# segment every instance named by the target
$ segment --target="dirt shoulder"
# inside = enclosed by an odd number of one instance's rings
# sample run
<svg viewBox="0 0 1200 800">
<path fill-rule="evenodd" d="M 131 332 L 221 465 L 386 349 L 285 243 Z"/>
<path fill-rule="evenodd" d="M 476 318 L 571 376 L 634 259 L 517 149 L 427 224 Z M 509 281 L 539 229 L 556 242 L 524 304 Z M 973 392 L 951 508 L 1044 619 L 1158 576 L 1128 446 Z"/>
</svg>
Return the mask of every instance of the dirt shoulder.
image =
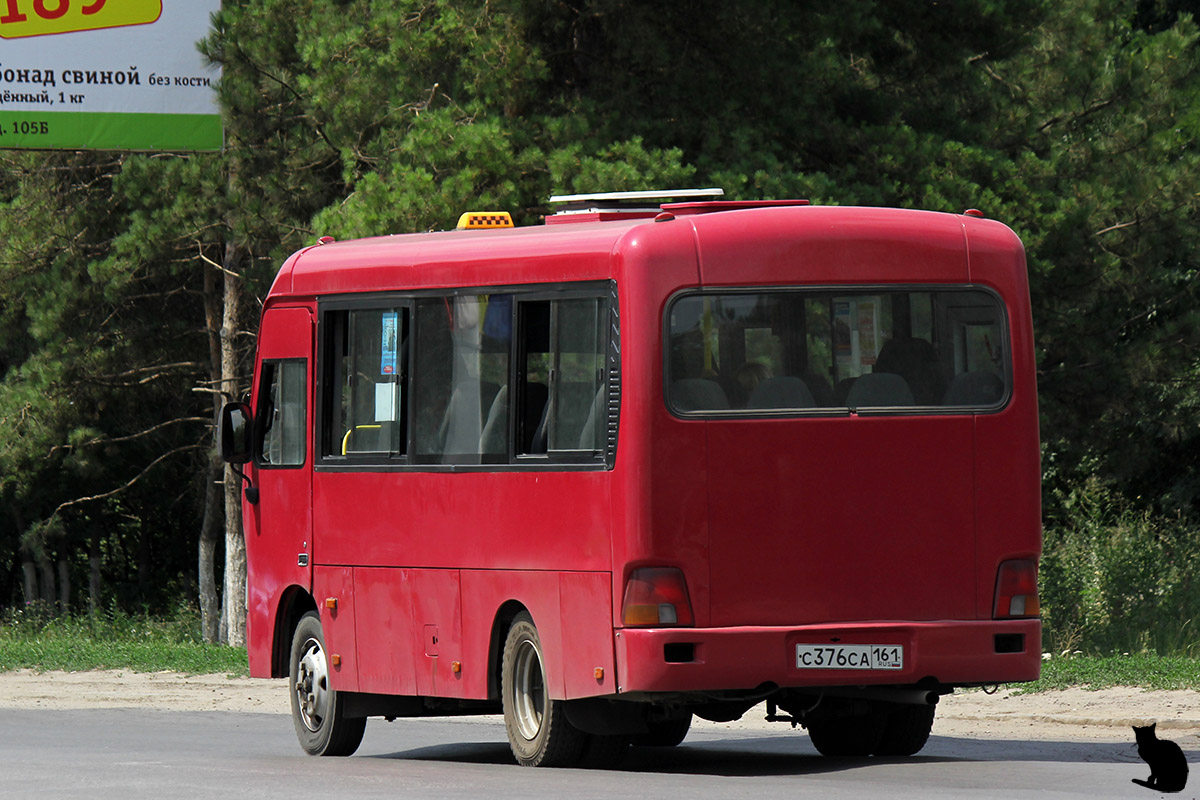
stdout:
<svg viewBox="0 0 1200 800">
<path fill-rule="evenodd" d="M 290 710 L 285 681 L 230 677 L 218 674 L 188 675 L 171 672 L 141 673 L 113 670 L 75 672 L 17 670 L 0 673 L 0 708 L 44 709 L 135 708 L 175 711 L 221 711 L 289 714 Z"/>
<path fill-rule="evenodd" d="M 990 696 L 978 690 L 942 698 L 934 731 L 936 735 L 1036 739 L 1107 739 L 1123 741 L 1129 738 L 1129 726 L 1156 721 L 1160 732 L 1172 739 L 1200 744 L 1200 691 L 1145 691 L 1131 687 L 1093 691 L 1076 689 L 1021 696 L 1005 690 Z M 0 673 L 0 708 L 45 709 L 137 708 L 158 710 L 290 714 L 286 681 L 170 673 L 136 673 L 123 671 L 43 672 L 19 670 Z M 723 727 L 740 729 L 772 727 L 755 708 L 740 720 Z"/>
</svg>

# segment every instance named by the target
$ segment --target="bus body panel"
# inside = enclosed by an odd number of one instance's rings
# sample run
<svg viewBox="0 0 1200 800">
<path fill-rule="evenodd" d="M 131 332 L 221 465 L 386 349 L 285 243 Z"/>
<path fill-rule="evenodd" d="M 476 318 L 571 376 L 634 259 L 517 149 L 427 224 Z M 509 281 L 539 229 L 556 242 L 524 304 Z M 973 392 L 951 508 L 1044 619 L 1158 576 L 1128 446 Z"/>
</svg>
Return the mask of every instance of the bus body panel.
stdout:
<svg viewBox="0 0 1200 800">
<path fill-rule="evenodd" d="M 772 684 L 781 687 L 831 687 L 916 684 L 924 679 L 924 685 L 980 685 L 1037 680 L 1041 657 L 1030 658 L 1028 652 L 997 654 L 995 647 L 996 633 L 1021 636 L 1028 642 L 1040 642 L 1040 620 L 1014 620 L 1003 623 L 962 621 L 919 622 L 872 622 L 794 627 L 739 626 L 732 628 L 686 629 L 625 629 L 617 640 L 617 655 L 623 691 L 643 693 L 761 689 Z M 833 644 L 904 645 L 905 663 L 902 670 L 798 669 L 796 649 L 797 644 Z M 662 658 L 665 645 L 690 645 L 696 655 L 692 661 L 671 663 Z"/>
<path fill-rule="evenodd" d="M 850 417 L 703 423 L 709 438 L 708 463 L 694 466 L 698 482 L 707 479 L 712 593 L 711 627 L 790 625 L 877 619 L 930 620 L 976 618 L 973 424 L 970 416 L 889 418 Z"/>
<path fill-rule="evenodd" d="M 657 428 L 666 414 L 663 389 L 662 322 L 668 299 L 678 291 L 699 285 L 699 266 L 696 254 L 694 228 L 681 220 L 631 229 L 613 249 L 613 270 L 620 292 L 623 384 L 620 441 L 614 473 L 613 607 L 614 621 L 619 626 L 625 582 L 638 566 L 673 566 L 685 570 L 697 625 L 708 625 L 708 544 L 705 487 L 688 473 L 687 465 L 704 458 L 705 440 L 702 425 L 678 428 L 674 436 L 661 437 Z"/>
<path fill-rule="evenodd" d="M 451 697 L 466 697 L 462 673 L 453 671 L 453 664 L 464 660 L 461 632 L 460 575 L 458 570 L 397 569 L 391 568 L 355 568 L 354 581 L 357 600 L 356 652 L 358 656 L 359 691 L 381 694 L 400 694 Z"/>
<path fill-rule="evenodd" d="M 962 223 L 959 217 L 939 213 L 878 208 L 813 207 L 799 209 L 777 208 L 696 216 L 687 219 L 695 227 L 702 283 L 705 287 L 732 286 L 830 285 L 916 283 L 961 283 L 968 278 Z"/>
<path fill-rule="evenodd" d="M 344 691 L 359 691 L 356 625 L 356 608 L 358 601 L 355 591 L 354 570 L 348 567 L 317 566 L 314 570 L 313 587 L 321 620 L 330 683 L 334 688 Z"/>
<path fill-rule="evenodd" d="M 464 570 L 462 574 L 463 630 L 466 656 L 463 665 L 466 696 L 480 699 L 488 697 L 489 677 L 489 655 L 499 656 L 499 652 L 493 653 L 491 637 L 498 612 L 507 605 L 514 603 L 530 615 L 538 631 L 543 653 L 547 692 L 553 699 L 565 698 L 563 633 L 559 573 L 551 571 L 513 570 Z M 605 640 L 611 639 L 611 628 L 603 631 Z M 505 630 L 499 636 L 499 648 L 503 647 Z"/>
<path fill-rule="evenodd" d="M 1014 394 L 1003 411 L 985 414 L 856 417 L 831 415 L 785 420 L 680 420 L 664 407 L 661 363 L 636 364 L 637 355 L 654 349 L 629 323 L 627 381 L 648 380 L 643 420 L 649 432 L 622 440 L 647 450 L 623 454 L 638 464 L 641 495 L 624 508 L 633 520 L 648 505 L 650 534 L 639 549 L 626 551 L 625 574 L 641 563 L 679 566 L 685 571 L 698 629 L 887 620 L 978 620 L 978 650 L 953 673 L 959 681 L 975 666 L 999 658 L 993 636 L 1001 630 L 991 619 L 997 568 L 1004 559 L 1038 557 L 1040 549 L 1036 400 L 1023 250 L 1009 228 L 990 221 L 882 209 L 847 218 L 839 209 L 769 210 L 751 227 L 740 212 L 693 218 L 701 279 L 694 287 L 823 287 L 862 284 L 892 287 L 977 285 L 997 292 L 1006 305 L 1013 348 Z M 630 294 L 664 299 L 685 287 L 686 268 L 663 269 L 656 260 L 650 280 L 631 269 L 625 280 L 637 286 Z M 619 665 L 626 691 L 639 689 L 633 674 L 646 667 L 688 672 L 687 667 L 664 663 L 661 642 L 636 653 L 618 641 Z M 1037 676 L 1041 635 L 1030 635 L 1021 654 L 1002 654 L 1008 666 L 992 677 L 1020 681 Z M 938 627 L 917 628 L 913 645 L 922 651 Z M 629 300 L 626 317 L 649 311 Z M 1016 503 L 1011 496 L 1014 476 L 1023 484 Z M 969 253 L 964 227 L 971 228 L 976 249 Z M 706 674 L 702 688 L 725 685 Z"/>
<path fill-rule="evenodd" d="M 613 584 L 611 572 L 560 572 L 560 624 L 562 632 L 564 668 L 563 683 L 563 698 L 582 698 L 614 694 L 617 688 L 619 675 L 615 667 L 614 638 L 612 634 L 612 608 L 610 602 Z"/>
<path fill-rule="evenodd" d="M 331 244 L 305 249 L 290 260 L 286 279 L 282 274 L 276 282 L 296 294 L 321 296 L 345 293 L 395 291 L 610 279 L 611 251 L 616 240 L 631 226 L 627 221 L 582 227 L 567 226 L 562 230 L 543 228 L 519 228 L 491 231 L 459 231 L 379 237 Z"/>
<path fill-rule="evenodd" d="M 1003 225 L 985 220 L 964 218 L 969 248 L 971 281 L 995 290 L 1006 300 L 1012 348 L 1013 372 L 1017 378 L 1012 397 L 1002 413 L 976 416 L 977 451 L 987 456 L 976 459 L 976 509 L 979 550 L 978 572 L 981 576 L 994 575 L 1001 561 L 1012 559 L 1035 559 L 1041 554 L 1041 513 L 1039 424 L 1036 387 L 1036 363 L 1025 253 L 1017 236 Z M 980 619 L 993 613 L 995 585 L 981 579 L 977 604 Z"/>
<path fill-rule="evenodd" d="M 371 693 L 417 695 L 421 684 L 428 684 L 432 680 L 420 680 L 434 673 L 436 665 L 431 663 L 423 646 L 423 630 L 415 608 L 417 600 L 410 570 L 363 567 L 354 569 L 354 584 L 357 603 L 356 628 L 356 652 L 358 656 L 358 690 Z M 446 584 L 458 590 L 457 576 L 448 576 Z M 449 629 L 449 621 L 444 621 L 441 626 Z"/>
<path fill-rule="evenodd" d="M 455 672 L 451 665 L 457 661 L 460 665 L 464 658 L 461 634 L 460 571 L 451 569 L 439 570 L 418 569 L 410 570 L 412 630 L 419 638 L 411 644 L 418 664 L 416 678 L 418 694 L 439 697 L 464 697 L 464 687 L 461 671 Z M 374 649 L 386 649 L 388 642 L 375 639 L 371 631 Z"/>
<path fill-rule="evenodd" d="M 318 544 L 320 563 L 391 567 L 537 569 L 607 570 L 611 569 L 609 484 L 612 475 L 605 472 L 417 472 L 374 472 L 318 471 L 314 480 L 314 524 L 321 535 Z M 504 507 L 495 498 L 510 498 L 519 505 Z"/>
<path fill-rule="evenodd" d="M 312 354 L 313 332 L 312 314 L 307 308 L 268 306 L 263 317 L 258 343 L 258 367 L 251 397 L 258 398 L 261 392 L 262 364 L 266 361 L 303 359 L 306 379 L 306 463 L 299 469 L 258 468 L 252 471 L 254 485 L 259 488 L 260 501 L 255 504 L 243 502 L 243 527 L 246 543 L 248 583 L 247 588 L 247 635 L 248 655 L 252 674 L 262 676 L 273 675 L 273 638 L 275 634 L 275 618 L 285 592 L 295 585 L 307 590 L 311 587 L 311 566 L 301 563 L 301 555 L 311 554 L 312 471 L 311 467 L 312 393 Z"/>
</svg>

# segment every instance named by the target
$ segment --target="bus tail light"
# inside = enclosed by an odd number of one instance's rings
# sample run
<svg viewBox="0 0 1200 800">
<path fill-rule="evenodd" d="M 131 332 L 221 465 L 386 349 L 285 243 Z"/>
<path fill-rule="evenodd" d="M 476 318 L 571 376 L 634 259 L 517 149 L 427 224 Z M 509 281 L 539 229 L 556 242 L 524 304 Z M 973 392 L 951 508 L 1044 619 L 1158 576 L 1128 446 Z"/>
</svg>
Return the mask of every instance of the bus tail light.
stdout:
<svg viewBox="0 0 1200 800">
<path fill-rule="evenodd" d="M 1037 590 L 1037 562 L 1033 560 L 1009 560 L 1001 563 L 998 572 L 995 594 L 995 600 L 993 617 L 997 619 L 1039 617 L 1040 608 Z"/>
<path fill-rule="evenodd" d="M 684 576 L 681 570 L 674 568 L 640 568 L 634 570 L 627 581 L 624 596 L 622 617 L 625 627 L 689 626 L 695 623 Z"/>
</svg>

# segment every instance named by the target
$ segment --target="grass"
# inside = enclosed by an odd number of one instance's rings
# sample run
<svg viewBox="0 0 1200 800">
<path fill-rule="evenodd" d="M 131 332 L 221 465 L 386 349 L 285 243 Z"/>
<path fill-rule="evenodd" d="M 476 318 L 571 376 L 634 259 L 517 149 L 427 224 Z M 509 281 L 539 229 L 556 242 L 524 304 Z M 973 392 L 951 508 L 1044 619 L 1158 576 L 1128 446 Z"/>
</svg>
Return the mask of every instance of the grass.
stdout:
<svg viewBox="0 0 1200 800">
<path fill-rule="evenodd" d="M 1200 659 L 1180 656 L 1160 656 L 1151 653 L 1099 656 L 1076 654 L 1057 656 L 1043 661 L 1040 681 L 1013 686 L 1021 693 L 1029 693 L 1070 688 L 1102 689 L 1120 686 L 1138 687 L 1153 690 L 1200 690 Z"/>
<path fill-rule="evenodd" d="M 119 669 L 137 672 L 173 671 L 192 674 L 223 673 L 240 676 L 249 674 L 245 649 L 204 643 L 200 634 L 199 620 L 186 608 L 169 618 L 111 612 L 79 617 L 51 618 L 27 611 L 10 612 L 0 623 L 0 672 L 21 669 L 77 671 Z"/>
</svg>

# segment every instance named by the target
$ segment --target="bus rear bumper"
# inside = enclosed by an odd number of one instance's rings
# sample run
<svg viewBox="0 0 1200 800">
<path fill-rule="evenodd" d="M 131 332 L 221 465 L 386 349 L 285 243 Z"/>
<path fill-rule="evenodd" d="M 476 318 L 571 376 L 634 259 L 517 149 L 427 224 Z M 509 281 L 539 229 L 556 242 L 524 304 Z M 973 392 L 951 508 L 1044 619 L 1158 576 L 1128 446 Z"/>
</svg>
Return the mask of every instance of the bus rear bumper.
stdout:
<svg viewBox="0 0 1200 800">
<path fill-rule="evenodd" d="M 871 685 L 908 685 L 920 682 L 952 686 L 981 685 L 1037 680 L 1040 670 L 1041 623 L 1039 619 L 1017 620 L 843 623 L 818 626 L 644 629 L 621 629 L 614 632 L 620 693 L 749 690 L 773 684 L 780 687 Z M 898 652 L 903 663 L 892 662 Z"/>
</svg>

